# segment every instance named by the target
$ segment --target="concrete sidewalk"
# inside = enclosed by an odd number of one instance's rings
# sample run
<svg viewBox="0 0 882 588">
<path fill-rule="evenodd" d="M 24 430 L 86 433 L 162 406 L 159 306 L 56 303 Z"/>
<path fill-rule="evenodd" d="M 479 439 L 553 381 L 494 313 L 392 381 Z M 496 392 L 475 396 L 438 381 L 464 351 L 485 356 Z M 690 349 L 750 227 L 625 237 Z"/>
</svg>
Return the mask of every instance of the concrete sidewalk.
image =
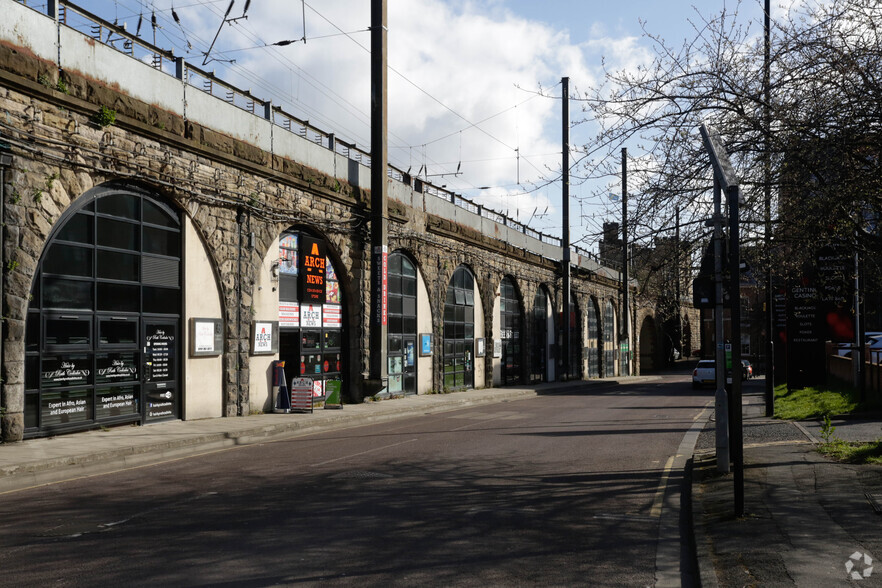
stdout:
<svg viewBox="0 0 882 588">
<path fill-rule="evenodd" d="M 744 408 L 745 465 L 744 476 L 745 517 L 734 518 L 734 483 L 732 474 L 721 474 L 716 471 L 713 422 L 709 422 L 696 447 L 693 474 L 693 522 L 702 583 L 703 587 L 782 586 L 820 587 L 851 585 L 859 579 L 862 586 L 882 585 L 882 566 L 871 569 L 877 556 L 882 556 L 882 519 L 872 504 L 882 502 L 882 466 L 861 466 L 838 463 L 822 456 L 814 449 L 821 426 L 817 423 L 787 423 L 765 418 L 762 393 L 756 391 L 762 379 L 745 387 Z M 836 420 L 836 434 L 840 439 L 870 441 L 882 436 L 879 420 Z"/>
</svg>

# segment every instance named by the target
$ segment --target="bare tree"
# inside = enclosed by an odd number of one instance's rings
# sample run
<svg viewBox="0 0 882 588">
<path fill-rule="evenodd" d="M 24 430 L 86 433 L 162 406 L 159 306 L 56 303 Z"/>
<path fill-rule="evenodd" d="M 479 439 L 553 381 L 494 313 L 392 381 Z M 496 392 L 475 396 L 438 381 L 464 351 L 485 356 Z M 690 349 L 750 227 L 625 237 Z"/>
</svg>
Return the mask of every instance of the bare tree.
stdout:
<svg viewBox="0 0 882 588">
<path fill-rule="evenodd" d="M 709 19 L 696 14 L 691 21 L 695 36 L 678 48 L 646 31 L 656 52 L 651 64 L 632 71 L 607 71 L 604 85 L 583 94 L 585 112 L 601 126 L 596 138 L 584 147 L 587 153 L 586 176 L 596 178 L 615 175 L 618 149 L 627 144 L 631 153 L 643 152 L 629 171 L 633 231 L 636 237 L 673 225 L 674 210 L 680 208 L 684 240 L 698 240 L 707 233 L 702 221 L 710 217 L 712 173 L 697 130 L 702 121 L 714 124 L 725 141 L 747 200 L 742 216 L 746 246 L 763 247 L 764 186 L 768 178 L 776 197 L 775 216 L 788 224 L 786 233 L 775 229 L 777 247 L 785 237 L 794 251 L 825 233 L 863 250 L 878 250 L 880 239 L 876 221 L 882 217 L 882 180 L 878 171 L 882 149 L 882 47 L 882 7 L 877 0 L 809 0 L 772 21 L 770 65 L 771 103 L 765 103 L 763 83 L 764 48 L 761 28 L 763 9 L 761 3 L 737 3 L 734 11 L 725 10 Z M 743 20 L 739 13 L 748 9 L 756 18 Z M 770 157 L 771 174 L 764 174 L 765 156 Z M 764 123 L 767 108 L 772 125 Z"/>
</svg>

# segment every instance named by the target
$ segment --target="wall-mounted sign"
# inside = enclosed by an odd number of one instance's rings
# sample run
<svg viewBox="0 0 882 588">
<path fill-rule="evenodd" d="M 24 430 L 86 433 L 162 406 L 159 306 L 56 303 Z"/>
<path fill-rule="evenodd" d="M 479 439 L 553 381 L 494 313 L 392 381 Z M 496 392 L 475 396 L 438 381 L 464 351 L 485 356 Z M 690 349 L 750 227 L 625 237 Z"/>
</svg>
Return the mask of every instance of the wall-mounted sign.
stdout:
<svg viewBox="0 0 882 588">
<path fill-rule="evenodd" d="M 324 241 L 300 235 L 299 264 L 300 276 L 299 281 L 301 302 L 321 305 L 325 303 L 326 291 L 325 285 L 326 275 L 326 249 Z"/>
<path fill-rule="evenodd" d="M 486 352 L 485 345 L 485 338 L 478 338 L 476 341 L 476 357 L 484 357 Z"/>
<path fill-rule="evenodd" d="M 191 357 L 208 356 L 216 356 L 222 354 L 223 346 L 222 319 L 198 318 L 191 318 L 189 321 L 189 352 Z"/>
<path fill-rule="evenodd" d="M 421 333 L 419 337 L 420 337 L 420 357 L 432 356 L 432 333 Z"/>
<path fill-rule="evenodd" d="M 342 305 L 324 304 L 322 311 L 322 323 L 324 328 L 342 328 Z"/>
<path fill-rule="evenodd" d="M 302 304 L 300 307 L 300 326 L 303 328 L 321 328 L 322 324 L 322 305 L 310 304 Z"/>
<path fill-rule="evenodd" d="M 281 327 L 300 327 L 300 306 L 298 302 L 279 301 L 279 323 Z"/>
<path fill-rule="evenodd" d="M 279 325 L 278 321 L 254 321 L 251 325 L 251 340 L 252 344 L 251 353 L 254 355 L 271 355 L 277 353 L 279 348 Z"/>
<path fill-rule="evenodd" d="M 493 358 L 501 358 L 502 354 L 502 339 L 495 339 L 493 342 Z"/>
<path fill-rule="evenodd" d="M 372 320 L 374 325 L 387 325 L 388 317 L 388 245 L 374 247 L 372 259 L 373 271 L 375 275 L 375 290 L 373 293 L 373 304 Z"/>
</svg>

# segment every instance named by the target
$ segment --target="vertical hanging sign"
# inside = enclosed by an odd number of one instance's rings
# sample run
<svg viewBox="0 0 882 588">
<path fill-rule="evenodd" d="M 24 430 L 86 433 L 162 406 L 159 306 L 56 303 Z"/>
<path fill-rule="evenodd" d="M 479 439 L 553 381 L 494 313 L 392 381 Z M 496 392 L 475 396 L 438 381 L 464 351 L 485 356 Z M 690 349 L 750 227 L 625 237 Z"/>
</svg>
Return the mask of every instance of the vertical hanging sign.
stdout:
<svg viewBox="0 0 882 588">
<path fill-rule="evenodd" d="M 326 277 L 326 250 L 324 241 L 307 237 L 302 235 L 300 239 L 299 264 L 299 270 L 300 302 L 306 304 L 315 304 L 320 305 L 324 304 L 326 295 L 325 281 Z"/>
<path fill-rule="evenodd" d="M 384 245 L 383 246 L 374 248 L 374 254 L 373 265 L 376 271 L 380 272 L 380 279 L 376 280 L 377 290 L 375 293 L 374 318 L 375 323 L 383 326 L 387 326 L 388 309 L 387 305 L 388 297 L 388 246 Z"/>
</svg>

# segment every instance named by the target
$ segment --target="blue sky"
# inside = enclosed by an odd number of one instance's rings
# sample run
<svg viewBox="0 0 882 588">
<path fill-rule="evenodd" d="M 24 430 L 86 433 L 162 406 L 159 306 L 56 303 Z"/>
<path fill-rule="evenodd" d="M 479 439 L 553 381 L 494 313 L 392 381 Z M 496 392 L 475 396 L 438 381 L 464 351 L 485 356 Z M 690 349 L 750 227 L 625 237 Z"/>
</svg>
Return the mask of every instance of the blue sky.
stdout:
<svg viewBox="0 0 882 588">
<path fill-rule="evenodd" d="M 614 67 L 632 68 L 651 59 L 651 47 L 639 25 L 642 18 L 647 28 L 678 47 L 693 32 L 688 20 L 698 18 L 692 0 L 569 1 L 549 0 L 388 0 L 390 57 L 389 99 L 390 163 L 405 170 L 423 170 L 430 180 L 556 236 L 561 233 L 560 194 L 560 77 L 569 76 L 572 91 L 589 88 L 601 80 L 601 58 Z M 351 143 L 369 148 L 369 5 L 369 0 L 252 0 L 247 19 L 222 27 L 208 69 L 241 86 Z M 150 14 L 155 11 L 160 25 L 156 43 L 164 48 L 177 45 L 177 52 L 199 67 L 230 0 L 80 0 L 83 7 L 112 22 L 117 19 L 132 31 L 143 14 L 142 37 L 151 39 Z M 571 234 L 591 251 L 604 219 L 616 220 L 619 205 L 596 193 L 621 192 L 617 179 L 610 179 L 607 185 L 571 185 Z M 705 14 L 736 6 L 733 1 L 702 0 L 698 9 Z M 746 0 L 740 9 L 746 18 L 761 19 L 761 0 Z M 595 131 L 588 123 L 572 127 L 572 144 L 583 142 Z M 276 41 L 303 37 L 305 12 L 306 41 L 279 48 L 264 47 Z M 571 103 L 571 122 L 583 118 L 579 103 Z M 240 15 L 246 0 L 238 0 L 229 16 Z M 171 6 L 180 17 L 181 27 L 171 20 Z M 193 44 L 188 51 L 184 37 Z"/>
</svg>

